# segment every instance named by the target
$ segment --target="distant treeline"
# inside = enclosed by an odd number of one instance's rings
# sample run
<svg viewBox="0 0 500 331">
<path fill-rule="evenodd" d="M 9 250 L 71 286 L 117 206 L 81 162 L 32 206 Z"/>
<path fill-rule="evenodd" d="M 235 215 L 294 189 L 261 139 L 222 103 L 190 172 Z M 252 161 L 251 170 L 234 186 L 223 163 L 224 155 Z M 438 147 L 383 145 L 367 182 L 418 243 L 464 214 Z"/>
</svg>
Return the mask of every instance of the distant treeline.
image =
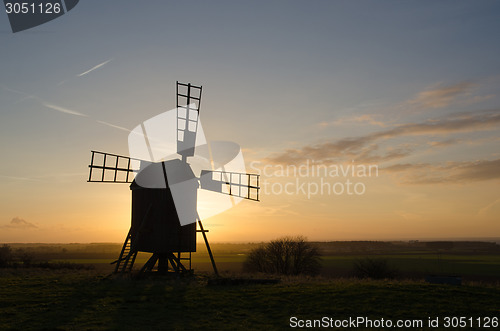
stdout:
<svg viewBox="0 0 500 331">
<path fill-rule="evenodd" d="M 500 254 L 500 246 L 494 242 L 468 241 L 338 241 L 334 242 L 314 242 L 318 247 L 320 251 L 323 255 L 332 255 L 339 254 L 343 255 L 350 254 L 382 254 L 386 253 L 393 254 L 397 253 L 402 254 L 408 253 L 409 254 L 441 253 L 452 254 Z"/>
<path fill-rule="evenodd" d="M 24 268 L 29 267 L 51 269 L 93 269 L 93 266 L 81 264 L 62 262 L 50 263 L 47 261 L 40 259 L 40 255 L 36 253 L 36 251 L 32 246 L 30 249 L 22 248 L 12 248 L 10 245 L 4 244 L 0 246 L 0 268 L 16 268 L 20 267 Z"/>
<path fill-rule="evenodd" d="M 500 254 L 500 246 L 494 242 L 472 241 L 333 241 L 329 242 L 312 242 L 322 255 L 377 254 L 389 253 L 408 254 L 444 253 L 449 254 Z M 59 244 L 15 244 L 7 244 L 13 251 L 17 250 L 34 255 L 41 259 L 76 258 L 116 258 L 122 247 L 121 243 Z M 211 248 L 216 253 L 245 254 L 263 243 L 211 243 Z M 199 241 L 196 249 L 200 252 L 206 252 L 205 244 Z"/>
</svg>

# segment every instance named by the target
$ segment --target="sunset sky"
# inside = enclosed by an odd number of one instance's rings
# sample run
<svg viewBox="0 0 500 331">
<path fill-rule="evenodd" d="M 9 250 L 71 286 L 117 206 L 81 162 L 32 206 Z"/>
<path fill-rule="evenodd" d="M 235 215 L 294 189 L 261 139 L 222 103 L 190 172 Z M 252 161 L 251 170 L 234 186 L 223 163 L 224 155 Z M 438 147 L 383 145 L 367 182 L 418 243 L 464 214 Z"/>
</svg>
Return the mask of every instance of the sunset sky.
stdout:
<svg viewBox="0 0 500 331">
<path fill-rule="evenodd" d="M 204 220 L 211 242 L 263 241 L 286 235 L 303 235 L 312 240 L 363 240 L 500 237 L 500 1 L 159 1 L 83 0 L 70 12 L 53 21 L 23 32 L 12 33 L 5 11 L 0 11 L 0 153 L 0 242 L 123 242 L 130 225 L 130 190 L 126 184 L 87 183 L 91 149 L 128 155 L 127 134 L 141 122 L 175 107 L 175 82 L 180 81 L 204 86 L 200 117 L 208 140 L 227 140 L 240 143 L 249 173 L 261 172 L 261 202 L 245 201 L 226 212 Z M 371 176 L 333 175 L 336 168 L 376 166 L 379 172 Z M 364 189 L 362 194 L 324 192 L 329 185 L 338 189 L 348 181 Z M 319 176 L 305 171 L 307 165 L 329 170 Z M 313 193 L 323 184 L 324 191 Z"/>
</svg>

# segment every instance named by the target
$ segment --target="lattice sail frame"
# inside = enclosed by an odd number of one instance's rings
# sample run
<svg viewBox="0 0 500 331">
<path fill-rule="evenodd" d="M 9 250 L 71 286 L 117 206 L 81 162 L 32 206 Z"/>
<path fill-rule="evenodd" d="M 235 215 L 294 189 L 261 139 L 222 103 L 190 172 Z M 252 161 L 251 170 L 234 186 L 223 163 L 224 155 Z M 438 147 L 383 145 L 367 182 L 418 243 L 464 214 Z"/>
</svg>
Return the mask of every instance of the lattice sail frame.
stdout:
<svg viewBox="0 0 500 331">
<path fill-rule="evenodd" d="M 194 156 L 194 152 L 198 127 L 199 116 L 199 112 L 201 101 L 202 87 L 193 85 L 189 83 L 187 84 L 177 82 L 176 86 L 177 108 L 177 153 L 183 157 L 181 158 L 185 161 L 187 157 Z"/>
<path fill-rule="evenodd" d="M 200 180 L 201 188 L 204 189 L 241 198 L 255 201 L 259 201 L 259 192 L 260 188 L 259 186 L 260 176 L 256 174 L 241 173 L 221 171 L 211 170 L 202 170 Z"/>
<path fill-rule="evenodd" d="M 88 182 L 97 182 L 120 183 L 131 183 L 134 179 L 134 169 L 137 169 L 137 165 L 142 161 L 125 156 L 97 151 L 91 151 L 91 161 L 89 165 L 89 177 Z"/>
</svg>

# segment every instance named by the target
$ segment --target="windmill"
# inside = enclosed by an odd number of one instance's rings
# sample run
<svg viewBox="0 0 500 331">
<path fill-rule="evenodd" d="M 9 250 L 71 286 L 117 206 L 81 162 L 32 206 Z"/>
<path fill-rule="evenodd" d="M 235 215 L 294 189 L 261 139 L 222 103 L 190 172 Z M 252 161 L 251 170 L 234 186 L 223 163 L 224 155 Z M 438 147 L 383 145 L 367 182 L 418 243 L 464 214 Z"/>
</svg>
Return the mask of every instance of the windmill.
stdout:
<svg viewBox="0 0 500 331">
<path fill-rule="evenodd" d="M 205 140 L 199 117 L 202 87 L 176 82 L 177 108 L 159 115 L 137 126 L 129 135 L 129 151 L 132 156 L 125 156 L 92 150 L 88 182 L 117 183 L 129 183 L 132 192 L 131 225 L 116 263 L 115 272 L 124 272 L 131 271 L 139 251 L 153 253 L 140 272 L 151 271 L 158 262 L 158 272 L 164 273 L 171 270 L 176 273 L 191 272 L 191 254 L 196 251 L 196 233 L 200 232 L 203 236 L 214 271 L 218 275 L 215 262 L 207 238 L 198 210 L 200 197 L 207 196 L 206 192 L 217 200 L 226 201 L 225 206 L 215 211 L 217 213 L 244 199 L 259 201 L 259 175 L 234 171 L 234 164 L 244 164 L 240 148 L 237 144 L 229 142 L 217 142 L 208 144 Z"/>
</svg>

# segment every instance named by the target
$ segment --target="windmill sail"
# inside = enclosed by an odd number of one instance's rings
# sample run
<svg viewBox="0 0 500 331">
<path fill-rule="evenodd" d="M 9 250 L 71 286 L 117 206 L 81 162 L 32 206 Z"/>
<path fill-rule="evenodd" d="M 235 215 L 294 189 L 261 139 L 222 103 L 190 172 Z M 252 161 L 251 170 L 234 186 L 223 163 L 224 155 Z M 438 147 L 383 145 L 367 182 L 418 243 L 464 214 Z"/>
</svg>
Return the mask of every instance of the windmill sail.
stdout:
<svg viewBox="0 0 500 331">
<path fill-rule="evenodd" d="M 195 144 L 198 126 L 199 111 L 201 102 L 202 87 L 177 82 L 177 153 L 182 156 L 183 160 L 186 160 L 186 158 L 194 155 Z"/>
<path fill-rule="evenodd" d="M 200 180 L 201 188 L 211 191 L 230 195 L 249 200 L 259 201 L 259 175 L 255 174 L 218 171 L 202 170 Z"/>
<path fill-rule="evenodd" d="M 89 165 L 89 177 L 88 182 L 100 182 L 123 183 L 131 183 L 134 179 L 134 168 L 136 168 L 140 161 L 126 156 L 96 151 L 91 151 L 91 161 Z"/>
</svg>

